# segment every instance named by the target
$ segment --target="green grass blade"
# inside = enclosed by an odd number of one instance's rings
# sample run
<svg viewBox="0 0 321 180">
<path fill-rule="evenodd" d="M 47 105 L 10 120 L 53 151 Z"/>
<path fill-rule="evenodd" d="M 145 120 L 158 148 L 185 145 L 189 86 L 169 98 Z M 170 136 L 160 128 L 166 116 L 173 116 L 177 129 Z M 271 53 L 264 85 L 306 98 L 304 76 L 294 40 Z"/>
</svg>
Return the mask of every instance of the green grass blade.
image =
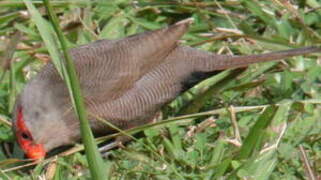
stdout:
<svg viewBox="0 0 321 180">
<path fill-rule="evenodd" d="M 85 150 L 90 170 L 93 179 L 97 180 L 101 179 L 102 180 L 107 179 L 107 170 L 105 169 L 105 165 L 101 157 L 96 144 L 88 121 L 84 103 L 81 93 L 80 86 L 77 76 L 74 64 L 73 63 L 72 58 L 69 54 L 67 48 L 67 44 L 65 40 L 62 32 L 59 27 L 57 18 L 50 5 L 49 0 L 44 0 L 47 12 L 49 16 L 59 40 L 62 47 L 63 52 L 65 59 L 65 63 L 66 69 L 68 76 L 72 93 L 71 95 L 74 103 L 74 107 L 76 111 L 79 118 L 80 123 L 80 127 L 82 139 L 85 146 Z"/>
<path fill-rule="evenodd" d="M 269 106 L 259 118 L 255 124 L 251 129 L 242 146 L 238 157 L 240 159 L 248 158 L 250 157 L 252 153 L 260 143 L 264 134 L 264 131 L 268 126 L 272 120 L 277 108 L 274 106 Z"/>
<path fill-rule="evenodd" d="M 217 179 L 223 176 L 224 174 L 227 170 L 230 165 L 232 160 L 231 158 L 228 158 L 226 159 L 216 167 L 216 172 L 213 178 L 213 179 Z"/>
</svg>

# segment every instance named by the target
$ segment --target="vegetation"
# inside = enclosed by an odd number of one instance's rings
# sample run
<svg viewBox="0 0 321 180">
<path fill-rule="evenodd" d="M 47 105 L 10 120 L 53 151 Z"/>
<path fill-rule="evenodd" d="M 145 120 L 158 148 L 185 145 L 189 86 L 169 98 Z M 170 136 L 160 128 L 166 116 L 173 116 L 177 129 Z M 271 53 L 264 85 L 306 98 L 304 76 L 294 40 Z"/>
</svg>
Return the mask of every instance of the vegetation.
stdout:
<svg viewBox="0 0 321 180">
<path fill-rule="evenodd" d="M 140 127 L 126 133 L 142 132 L 123 148 L 113 149 L 104 159 L 110 179 L 319 179 L 321 172 L 321 121 L 320 117 L 321 89 L 321 67 L 317 54 L 292 58 L 286 61 L 256 64 L 245 69 L 227 70 L 202 82 L 179 97 L 163 109 L 162 120 L 154 124 Z M 200 49 L 217 53 L 238 55 L 259 53 L 320 44 L 321 40 L 321 3 L 315 0 L 302 1 L 298 0 L 289 1 L 273 0 L 242 0 L 238 1 L 224 0 L 193 1 L 189 0 L 180 1 L 144 0 L 135 1 L 123 0 L 108 1 L 100 0 L 93 1 L 87 0 L 74 1 L 68 0 L 50 1 L 54 11 L 57 15 L 68 46 L 72 47 L 105 38 L 114 39 L 125 37 L 134 34 L 163 27 L 193 16 L 194 20 L 189 32 L 183 37 L 182 44 L 193 46 Z M 26 161 L 14 140 L 10 121 L 15 98 L 29 79 L 46 63 L 51 59 L 49 54 L 54 55 L 56 43 L 45 38 L 50 36 L 57 42 L 55 35 L 46 32 L 54 32 L 49 23 L 49 17 L 42 1 L 32 1 L 35 9 L 26 6 L 27 1 L 11 0 L 0 2 L 0 138 L 2 147 L 0 151 L 0 175 L 2 179 L 36 179 L 43 177 L 50 179 L 87 179 L 91 177 L 82 145 L 78 145 L 58 156 L 52 157 L 40 162 Z M 97 139 L 101 143 L 113 136 Z M 52 56 L 53 63 L 62 56 Z M 39 12 L 42 16 L 35 17 Z"/>
</svg>

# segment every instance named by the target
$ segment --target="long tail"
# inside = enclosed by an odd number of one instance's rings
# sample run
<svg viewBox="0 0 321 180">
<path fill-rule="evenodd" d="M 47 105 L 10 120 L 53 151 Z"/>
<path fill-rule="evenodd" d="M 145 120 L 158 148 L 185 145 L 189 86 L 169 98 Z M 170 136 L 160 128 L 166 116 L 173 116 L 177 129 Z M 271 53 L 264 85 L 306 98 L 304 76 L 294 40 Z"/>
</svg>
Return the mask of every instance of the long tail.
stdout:
<svg viewBox="0 0 321 180">
<path fill-rule="evenodd" d="M 294 49 L 275 52 L 268 53 L 264 54 L 255 55 L 241 56 L 229 56 L 224 58 L 216 64 L 215 70 L 221 70 L 229 68 L 243 67 L 254 63 L 270 61 L 283 59 L 286 58 L 295 56 L 308 54 L 312 53 L 321 52 L 321 48 L 310 46 L 312 47 L 307 47 Z"/>
</svg>

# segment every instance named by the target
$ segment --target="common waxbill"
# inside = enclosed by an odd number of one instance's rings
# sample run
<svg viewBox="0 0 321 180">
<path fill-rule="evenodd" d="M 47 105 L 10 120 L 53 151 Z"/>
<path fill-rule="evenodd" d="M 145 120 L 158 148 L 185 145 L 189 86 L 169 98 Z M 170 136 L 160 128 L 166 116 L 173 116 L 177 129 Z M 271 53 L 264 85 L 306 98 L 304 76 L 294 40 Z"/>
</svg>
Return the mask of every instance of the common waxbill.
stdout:
<svg viewBox="0 0 321 180">
<path fill-rule="evenodd" d="M 172 100 L 193 83 L 197 77 L 205 77 L 200 75 L 236 67 L 246 66 L 253 63 L 282 59 L 288 57 L 317 52 L 321 52 L 321 48 L 313 47 L 301 48 L 258 55 L 238 56 L 218 55 L 193 48 L 179 45 L 178 41 L 187 31 L 190 21 L 182 21 L 166 28 L 134 35 L 118 40 L 101 40 L 75 48 L 70 50 L 80 82 L 87 109 L 90 113 L 107 120 L 120 128 L 125 129 L 141 125 L 150 122 L 161 107 Z M 44 157 L 46 153 L 56 147 L 72 144 L 80 140 L 79 122 L 75 115 L 69 96 L 67 87 L 56 71 L 53 64 L 49 63 L 26 85 L 16 102 L 14 113 L 14 130 L 19 144 L 29 158 L 37 159 Z M 92 116 L 88 116 L 93 133 L 106 134 L 113 130 Z"/>
</svg>

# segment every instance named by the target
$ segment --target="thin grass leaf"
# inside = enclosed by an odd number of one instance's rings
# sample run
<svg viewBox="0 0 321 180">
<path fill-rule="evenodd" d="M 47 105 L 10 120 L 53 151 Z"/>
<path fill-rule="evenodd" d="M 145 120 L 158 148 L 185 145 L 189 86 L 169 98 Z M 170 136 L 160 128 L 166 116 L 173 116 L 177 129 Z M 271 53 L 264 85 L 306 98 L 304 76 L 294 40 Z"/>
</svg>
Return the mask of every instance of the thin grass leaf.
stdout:
<svg viewBox="0 0 321 180">
<path fill-rule="evenodd" d="M 21 36 L 20 32 L 16 32 L 13 36 L 6 49 L 4 56 L 3 56 L 1 65 L 3 70 L 2 74 L 0 76 L 4 76 L 7 70 L 9 70 L 10 86 L 9 93 L 8 108 L 9 106 L 8 111 L 11 113 L 13 109 L 15 101 L 16 93 L 15 73 L 15 71 L 13 67 L 14 66 L 14 62 L 12 61 L 16 48 L 17 45 Z M 0 84 L 2 80 L 3 79 L 1 79 Z"/>
<path fill-rule="evenodd" d="M 15 102 L 15 100 L 17 93 L 15 79 L 16 79 L 15 74 L 16 76 L 14 69 L 15 68 L 10 68 L 10 77 L 9 75 L 10 79 L 10 89 L 9 93 L 8 108 L 9 112 L 11 113 L 13 110 Z M 12 61 L 10 66 L 13 67 L 13 64 Z"/>
<path fill-rule="evenodd" d="M 215 167 L 216 169 L 215 173 L 213 177 L 213 179 L 217 179 L 222 177 L 225 173 L 229 167 L 232 161 L 232 158 L 228 158 L 226 159 L 221 163 L 217 166 Z"/>
<path fill-rule="evenodd" d="M 70 80 L 65 82 L 70 84 L 69 88 L 72 94 L 70 94 L 72 98 L 74 103 L 74 107 L 77 113 L 80 123 L 81 136 L 84 144 L 89 167 L 91 174 L 92 178 L 96 180 L 103 180 L 107 179 L 107 173 L 104 162 L 101 157 L 96 144 L 88 121 L 84 103 L 81 93 L 80 84 L 78 80 L 74 64 L 71 57 L 68 52 L 66 41 L 61 30 L 60 30 L 57 18 L 53 11 L 51 6 L 48 0 L 44 0 L 45 6 L 50 18 L 52 24 L 57 35 L 62 48 L 65 61 L 61 63 L 62 66 L 65 65 L 66 73 L 67 73 L 65 77 Z"/>
<path fill-rule="evenodd" d="M 214 147 L 212 155 L 209 165 L 211 166 L 215 166 L 219 164 L 220 163 L 221 163 L 223 156 L 224 158 L 224 153 L 226 149 L 226 145 L 227 145 L 226 141 L 221 138 L 219 138 L 215 144 L 215 149 Z"/>
</svg>

